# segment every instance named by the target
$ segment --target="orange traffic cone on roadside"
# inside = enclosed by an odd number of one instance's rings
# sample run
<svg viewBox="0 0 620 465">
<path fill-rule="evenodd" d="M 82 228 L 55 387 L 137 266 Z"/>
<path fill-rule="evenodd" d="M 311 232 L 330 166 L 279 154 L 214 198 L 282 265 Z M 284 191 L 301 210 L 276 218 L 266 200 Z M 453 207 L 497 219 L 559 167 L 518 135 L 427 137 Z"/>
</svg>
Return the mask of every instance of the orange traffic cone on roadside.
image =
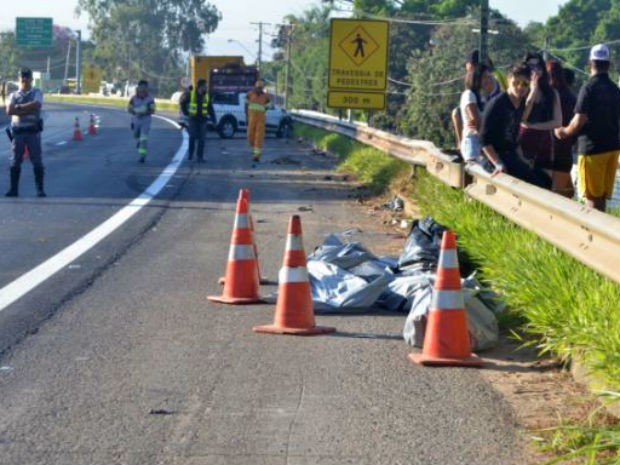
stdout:
<svg viewBox="0 0 620 465">
<path fill-rule="evenodd" d="M 95 118 L 94 114 L 90 114 L 90 121 L 88 131 L 89 135 L 95 135 L 97 134 L 97 130 L 95 122 Z"/>
<path fill-rule="evenodd" d="M 445 231 L 443 235 L 435 285 L 425 334 L 422 354 L 409 353 L 409 359 L 413 362 L 424 365 L 433 366 L 448 366 L 479 367 L 483 366 L 483 361 L 471 352 L 471 346 L 460 275 L 455 236 L 452 231 Z"/>
<path fill-rule="evenodd" d="M 83 140 L 83 136 L 80 127 L 79 122 L 79 118 L 76 116 L 74 125 L 74 129 L 73 140 L 77 141 L 81 141 Z"/>
<path fill-rule="evenodd" d="M 290 220 L 285 253 L 282 267 L 279 273 L 279 286 L 274 321 L 273 325 L 255 326 L 252 331 L 263 333 L 301 335 L 315 335 L 329 333 L 337 330 L 332 327 L 315 326 L 314 310 L 305 254 L 303 246 L 300 215 L 293 215 Z"/>
<path fill-rule="evenodd" d="M 231 240 L 222 296 L 208 296 L 208 300 L 215 302 L 231 304 L 249 304 L 263 301 L 259 295 L 259 287 L 258 268 L 256 264 L 256 257 L 254 251 L 252 233 L 250 226 L 248 203 L 245 198 L 238 198 L 236 214 Z"/>
<path fill-rule="evenodd" d="M 250 212 L 250 189 L 240 189 L 238 199 L 245 198 L 248 204 L 248 215 L 250 223 L 250 228 L 252 232 L 254 253 L 256 258 L 256 262 L 259 278 L 259 284 L 268 284 L 270 283 L 269 279 L 265 277 L 261 274 L 258 254 L 258 250 L 256 245 L 255 234 L 255 230 L 253 218 Z M 225 277 L 219 277 L 218 283 L 222 285 L 225 283 Z"/>
</svg>

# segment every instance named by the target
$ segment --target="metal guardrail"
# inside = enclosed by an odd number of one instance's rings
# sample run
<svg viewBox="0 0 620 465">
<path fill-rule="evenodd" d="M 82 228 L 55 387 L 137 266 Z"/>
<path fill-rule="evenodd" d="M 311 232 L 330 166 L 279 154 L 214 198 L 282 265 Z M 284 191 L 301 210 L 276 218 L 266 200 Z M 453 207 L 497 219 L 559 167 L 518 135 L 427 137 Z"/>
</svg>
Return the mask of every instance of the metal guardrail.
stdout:
<svg viewBox="0 0 620 465">
<path fill-rule="evenodd" d="M 371 128 L 364 124 L 343 121 L 331 116 L 311 111 L 300 110 L 292 113 L 294 119 L 305 124 L 337 133 L 356 140 L 364 144 L 374 147 L 408 163 L 426 167 L 429 172 L 450 186 L 464 188 L 464 174 L 462 163 L 455 162 L 451 156 L 442 153 L 432 142 L 409 139 Z"/>
<path fill-rule="evenodd" d="M 406 162 L 426 167 L 429 172 L 448 185 L 464 189 L 469 196 L 483 203 L 525 229 L 530 230 L 592 269 L 620 284 L 620 219 L 592 209 L 554 193 L 534 186 L 505 174 L 492 176 L 479 166 L 456 162 L 448 155 L 443 153 L 430 142 L 407 139 L 371 128 L 364 124 L 347 122 L 320 113 L 305 111 L 297 111 L 292 114 L 296 121 L 329 131 L 333 131 L 390 154 Z"/>
</svg>

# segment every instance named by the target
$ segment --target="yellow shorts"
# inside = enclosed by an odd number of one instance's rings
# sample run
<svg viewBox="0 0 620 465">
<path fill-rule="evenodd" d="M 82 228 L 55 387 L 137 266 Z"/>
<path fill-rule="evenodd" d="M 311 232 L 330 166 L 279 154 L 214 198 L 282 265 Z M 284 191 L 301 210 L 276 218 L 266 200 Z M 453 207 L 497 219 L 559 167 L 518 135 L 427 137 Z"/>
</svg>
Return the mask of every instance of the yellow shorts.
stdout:
<svg viewBox="0 0 620 465">
<path fill-rule="evenodd" d="M 620 150 L 617 150 L 593 155 L 579 155 L 578 160 L 579 186 L 579 192 L 589 200 L 606 199 L 611 199 L 614 188 Z"/>
</svg>

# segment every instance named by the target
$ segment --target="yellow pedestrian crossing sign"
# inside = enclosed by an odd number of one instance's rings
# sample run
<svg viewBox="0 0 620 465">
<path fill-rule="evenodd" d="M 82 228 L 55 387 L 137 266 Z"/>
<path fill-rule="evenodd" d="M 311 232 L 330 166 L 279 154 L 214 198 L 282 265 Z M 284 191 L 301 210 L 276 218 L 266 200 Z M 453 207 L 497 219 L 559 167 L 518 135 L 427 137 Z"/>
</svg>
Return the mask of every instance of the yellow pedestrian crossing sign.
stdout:
<svg viewBox="0 0 620 465">
<path fill-rule="evenodd" d="M 385 92 L 387 88 L 389 36 L 389 25 L 388 21 L 339 19 L 331 19 L 331 25 L 328 85 L 331 96 L 328 100 L 328 106 L 342 108 L 385 109 Z"/>
<path fill-rule="evenodd" d="M 328 85 L 331 90 L 343 89 L 367 91 L 385 91 L 387 86 L 387 75 L 389 23 L 385 21 L 366 20 L 332 19 L 331 24 L 330 56 Z"/>
</svg>

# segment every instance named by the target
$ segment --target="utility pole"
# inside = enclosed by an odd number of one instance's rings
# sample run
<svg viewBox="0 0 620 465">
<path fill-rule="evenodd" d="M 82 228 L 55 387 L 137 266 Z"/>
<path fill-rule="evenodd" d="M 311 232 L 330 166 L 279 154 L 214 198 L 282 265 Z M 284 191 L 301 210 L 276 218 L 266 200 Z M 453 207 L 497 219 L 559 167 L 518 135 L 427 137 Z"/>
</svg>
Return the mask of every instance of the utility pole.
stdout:
<svg viewBox="0 0 620 465">
<path fill-rule="evenodd" d="M 81 59 L 81 30 L 77 30 L 76 33 L 77 34 L 76 41 L 76 91 L 78 95 L 81 94 L 81 64 L 82 66 Z"/>
<path fill-rule="evenodd" d="M 549 38 L 548 36 L 545 36 L 543 50 L 543 60 L 546 62 L 549 58 L 549 53 L 548 51 L 550 47 Z"/>
<path fill-rule="evenodd" d="M 262 59 L 262 42 L 263 26 L 266 25 L 270 25 L 270 23 L 258 22 L 251 22 L 250 24 L 254 25 L 258 25 L 259 29 L 258 48 L 257 63 L 257 67 L 259 71 L 260 71 Z"/>
<path fill-rule="evenodd" d="M 294 25 L 290 24 L 286 26 L 286 57 L 285 80 L 284 107 L 287 111 L 289 102 L 290 82 L 291 75 L 290 71 L 291 59 L 291 50 L 293 26 Z"/>
<path fill-rule="evenodd" d="M 66 58 L 65 65 L 64 77 L 64 81 L 63 85 L 68 85 L 68 74 L 69 64 L 71 49 L 71 44 L 72 44 L 71 40 L 68 40 L 68 45 Z"/>
<path fill-rule="evenodd" d="M 488 56 L 488 40 L 489 8 L 489 0 L 481 0 L 481 9 L 480 32 L 480 54 L 479 59 L 481 63 L 487 60 Z"/>
</svg>

